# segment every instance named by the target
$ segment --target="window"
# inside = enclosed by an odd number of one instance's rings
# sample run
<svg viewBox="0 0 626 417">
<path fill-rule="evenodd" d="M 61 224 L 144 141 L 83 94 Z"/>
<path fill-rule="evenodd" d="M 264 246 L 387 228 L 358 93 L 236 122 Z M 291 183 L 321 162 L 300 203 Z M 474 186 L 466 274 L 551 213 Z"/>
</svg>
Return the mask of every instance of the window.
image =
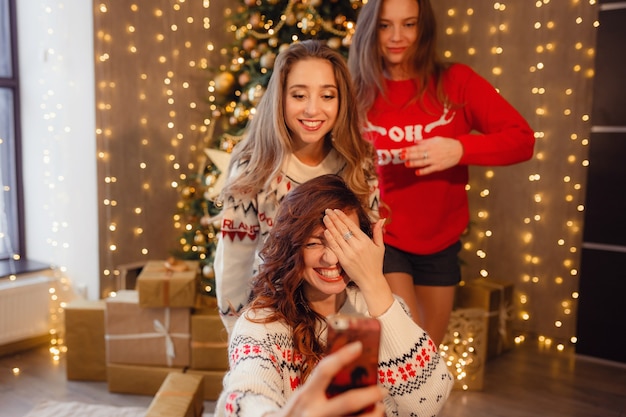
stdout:
<svg viewBox="0 0 626 417">
<path fill-rule="evenodd" d="M 15 254 L 20 254 L 24 253 L 23 238 L 23 226 L 21 220 L 21 183 L 19 171 L 20 162 L 19 85 L 18 79 L 15 0 L 0 0 L 0 262 L 10 258 Z"/>
</svg>

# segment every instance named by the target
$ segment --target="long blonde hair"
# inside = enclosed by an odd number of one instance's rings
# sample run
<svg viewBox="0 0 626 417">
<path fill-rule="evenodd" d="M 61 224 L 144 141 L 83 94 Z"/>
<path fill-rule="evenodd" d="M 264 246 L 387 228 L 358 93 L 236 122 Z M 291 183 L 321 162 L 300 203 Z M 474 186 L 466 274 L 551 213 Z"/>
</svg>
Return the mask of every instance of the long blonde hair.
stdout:
<svg viewBox="0 0 626 417">
<path fill-rule="evenodd" d="M 373 146 L 362 138 L 360 131 L 360 118 L 356 102 L 356 96 L 345 58 L 339 53 L 318 40 L 307 40 L 292 44 L 277 56 L 274 69 L 266 90 L 257 107 L 255 115 L 248 126 L 245 138 L 234 147 L 228 171 L 228 180 L 219 197 L 222 202 L 254 195 L 267 186 L 279 174 L 283 163 L 293 151 L 293 139 L 285 121 L 284 99 L 288 74 L 295 63 L 307 59 L 321 59 L 329 61 L 333 68 L 338 90 L 339 103 L 337 120 L 330 133 L 324 140 L 340 154 L 347 165 L 341 174 L 349 187 L 363 202 L 367 201 L 370 191 L 368 181 L 375 177 L 375 152 Z"/>
</svg>

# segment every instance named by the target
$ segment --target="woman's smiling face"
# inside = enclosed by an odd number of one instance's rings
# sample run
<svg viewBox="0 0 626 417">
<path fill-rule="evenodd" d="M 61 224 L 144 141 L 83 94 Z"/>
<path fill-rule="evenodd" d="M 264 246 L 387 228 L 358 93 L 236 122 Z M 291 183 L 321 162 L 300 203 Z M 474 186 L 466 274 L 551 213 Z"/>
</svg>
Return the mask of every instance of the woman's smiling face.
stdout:
<svg viewBox="0 0 626 417">
<path fill-rule="evenodd" d="M 303 252 L 304 269 L 303 274 L 306 297 L 311 301 L 319 301 L 327 298 L 336 296 L 344 291 L 350 279 L 344 272 L 335 254 L 327 245 L 323 234 L 324 229 L 321 225 L 304 245 Z M 359 221 L 356 212 L 348 213 L 348 217 L 354 224 L 353 228 L 358 228 Z"/>
<path fill-rule="evenodd" d="M 296 143 L 296 149 L 304 146 L 321 142 L 335 124 L 339 109 L 339 101 L 338 90 L 332 65 L 329 61 L 323 59 L 311 58 L 294 63 L 286 79 L 285 98 L 285 115 L 286 123 Z"/>
</svg>

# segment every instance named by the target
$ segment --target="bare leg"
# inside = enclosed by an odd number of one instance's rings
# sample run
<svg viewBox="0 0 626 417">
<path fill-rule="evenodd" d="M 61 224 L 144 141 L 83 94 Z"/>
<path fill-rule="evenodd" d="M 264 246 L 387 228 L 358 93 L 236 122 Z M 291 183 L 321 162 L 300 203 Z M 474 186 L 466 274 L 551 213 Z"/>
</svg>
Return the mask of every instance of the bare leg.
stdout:
<svg viewBox="0 0 626 417">
<path fill-rule="evenodd" d="M 414 286 L 414 294 L 421 313 L 422 326 L 434 341 L 437 348 L 441 344 L 446 333 L 453 305 L 456 286 L 419 286 Z"/>
<path fill-rule="evenodd" d="M 413 279 L 411 275 L 403 272 L 395 272 L 391 273 L 385 274 L 389 285 L 392 292 L 402 298 L 409 310 L 414 321 L 423 328 L 422 316 L 414 288 Z"/>
</svg>

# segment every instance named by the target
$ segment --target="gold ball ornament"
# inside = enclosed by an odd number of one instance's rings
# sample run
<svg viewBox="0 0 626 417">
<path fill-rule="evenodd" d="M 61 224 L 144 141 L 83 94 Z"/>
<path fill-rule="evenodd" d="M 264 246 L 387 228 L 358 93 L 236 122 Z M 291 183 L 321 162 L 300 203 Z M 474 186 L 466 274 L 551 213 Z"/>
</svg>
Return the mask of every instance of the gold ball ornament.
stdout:
<svg viewBox="0 0 626 417">
<path fill-rule="evenodd" d="M 210 174 L 206 176 L 204 180 L 205 185 L 210 187 L 210 186 L 214 185 L 217 179 L 217 175 L 215 174 Z"/>
<path fill-rule="evenodd" d="M 327 44 L 331 49 L 338 50 L 341 46 L 342 41 L 340 38 L 336 37 L 331 37 L 333 38 L 328 39 Z"/>
<path fill-rule="evenodd" d="M 275 62 L 276 56 L 277 55 L 273 52 L 271 51 L 266 53 L 261 57 L 260 61 L 261 67 L 269 69 L 273 68 Z"/>
<path fill-rule="evenodd" d="M 298 21 L 296 16 L 292 11 L 285 19 L 285 21 L 288 26 L 294 26 Z"/>
<path fill-rule="evenodd" d="M 244 86 L 248 84 L 250 82 L 251 78 L 250 73 L 246 71 L 239 74 L 238 79 L 239 85 Z"/>
<path fill-rule="evenodd" d="M 262 19 L 260 13 L 254 13 L 250 15 L 249 21 L 252 27 L 261 27 L 262 25 Z"/>
<path fill-rule="evenodd" d="M 334 20 L 334 23 L 339 26 L 342 26 L 345 22 L 347 20 L 345 15 L 337 15 Z"/>
<path fill-rule="evenodd" d="M 265 92 L 265 88 L 262 85 L 258 84 L 248 89 L 247 94 L 248 99 L 254 106 L 258 105 L 262 97 Z"/>
<path fill-rule="evenodd" d="M 250 7 L 255 6 L 257 1 L 255 0 L 244 0 L 244 4 Z"/>
<path fill-rule="evenodd" d="M 202 245 L 206 243 L 206 237 L 203 232 L 198 231 L 194 236 L 194 243 L 197 245 Z"/>
<path fill-rule="evenodd" d="M 245 51 L 249 52 L 256 47 L 257 43 L 257 41 L 255 38 L 251 37 L 248 37 L 244 39 L 242 43 L 242 46 Z"/>
<path fill-rule="evenodd" d="M 267 52 L 272 50 L 272 47 L 269 46 L 268 42 L 260 41 L 257 48 L 256 48 L 261 54 L 261 55 Z"/>
<path fill-rule="evenodd" d="M 203 277 L 210 279 L 214 278 L 215 276 L 214 270 L 212 265 L 208 265 L 203 266 L 202 271 Z"/>
<path fill-rule="evenodd" d="M 215 90 L 218 94 L 225 95 L 231 92 L 235 83 L 235 79 L 234 75 L 230 72 L 221 72 L 216 76 L 214 80 L 215 84 Z"/>
<path fill-rule="evenodd" d="M 238 104 L 235 108 L 233 114 L 233 115 L 237 120 L 239 123 L 244 121 L 248 118 L 249 112 L 247 108 L 242 104 Z"/>
</svg>

